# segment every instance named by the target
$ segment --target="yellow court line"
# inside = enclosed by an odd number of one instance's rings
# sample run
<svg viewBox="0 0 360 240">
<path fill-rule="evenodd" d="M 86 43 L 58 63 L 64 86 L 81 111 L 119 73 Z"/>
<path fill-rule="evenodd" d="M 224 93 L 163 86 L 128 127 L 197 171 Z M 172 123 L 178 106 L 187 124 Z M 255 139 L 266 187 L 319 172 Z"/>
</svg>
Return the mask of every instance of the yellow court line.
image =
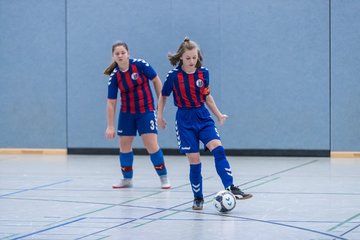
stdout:
<svg viewBox="0 0 360 240">
<path fill-rule="evenodd" d="M 67 149 L 49 149 L 31 148 L 0 148 L 0 154 L 8 154 L 12 155 L 17 154 L 17 155 L 26 154 L 45 155 L 67 155 Z"/>
<path fill-rule="evenodd" d="M 360 152 L 331 152 L 330 154 L 331 158 L 360 158 Z"/>
</svg>

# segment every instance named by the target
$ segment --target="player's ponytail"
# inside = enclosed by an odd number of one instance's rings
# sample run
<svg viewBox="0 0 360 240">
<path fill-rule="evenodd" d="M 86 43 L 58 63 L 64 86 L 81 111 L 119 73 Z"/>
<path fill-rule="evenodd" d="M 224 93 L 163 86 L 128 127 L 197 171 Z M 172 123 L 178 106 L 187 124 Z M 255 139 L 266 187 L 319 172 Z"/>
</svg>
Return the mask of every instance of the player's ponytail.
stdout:
<svg viewBox="0 0 360 240">
<path fill-rule="evenodd" d="M 112 64 L 106 68 L 104 72 L 105 75 L 111 75 L 111 74 L 115 68 L 116 68 L 117 64 L 116 62 L 112 62 L 114 63 L 110 63 Z"/>
</svg>

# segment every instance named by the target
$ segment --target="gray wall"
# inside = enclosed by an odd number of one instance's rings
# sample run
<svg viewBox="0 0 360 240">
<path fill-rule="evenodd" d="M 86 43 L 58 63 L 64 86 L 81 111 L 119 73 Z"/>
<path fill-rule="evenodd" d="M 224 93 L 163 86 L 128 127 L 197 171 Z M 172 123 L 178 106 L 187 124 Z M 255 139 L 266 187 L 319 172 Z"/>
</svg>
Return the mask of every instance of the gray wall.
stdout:
<svg viewBox="0 0 360 240">
<path fill-rule="evenodd" d="M 224 126 L 219 127 L 225 147 L 235 149 L 288 149 L 346 151 L 360 151 L 360 131 L 357 123 L 360 118 L 360 86 L 359 82 L 360 40 L 360 2 L 355 0 L 272 0 L 207 0 L 205 8 L 204 1 L 122 0 L 78 0 L 74 1 L 46 0 L 0 0 L 0 132 L 0 148 L 26 147 L 49 148 L 113 148 L 118 146 L 117 141 L 105 141 L 106 118 L 107 77 L 101 73 L 111 61 L 111 46 L 117 39 L 129 43 L 131 57 L 146 59 L 157 71 L 162 81 L 172 67 L 165 57 L 169 51 L 175 52 L 185 35 L 198 42 L 205 58 L 204 64 L 210 71 L 211 90 L 219 108 L 230 117 Z M 165 113 L 169 128 L 160 131 L 159 140 L 162 148 L 177 148 L 173 126 L 175 109 L 170 98 Z M 134 147 L 143 147 L 138 137 Z"/>
</svg>

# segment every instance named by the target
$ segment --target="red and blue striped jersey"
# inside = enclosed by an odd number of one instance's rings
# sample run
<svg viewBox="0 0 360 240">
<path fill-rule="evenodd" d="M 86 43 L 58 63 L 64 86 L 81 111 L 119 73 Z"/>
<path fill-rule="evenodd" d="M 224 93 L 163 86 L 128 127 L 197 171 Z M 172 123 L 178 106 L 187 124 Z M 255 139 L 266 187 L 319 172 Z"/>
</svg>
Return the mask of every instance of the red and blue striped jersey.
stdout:
<svg viewBox="0 0 360 240">
<path fill-rule="evenodd" d="M 145 60 L 139 59 L 129 59 L 129 69 L 125 72 L 120 71 L 118 65 L 114 70 L 110 76 L 108 83 L 108 99 L 117 99 L 118 89 L 120 90 L 121 104 L 120 111 L 134 114 L 137 113 L 143 113 L 151 111 L 154 111 L 154 101 L 150 86 L 150 80 L 154 79 L 158 75 L 155 71 Z"/>
<path fill-rule="evenodd" d="M 162 89 L 162 96 L 170 96 L 171 92 L 173 92 L 174 103 L 176 107 L 183 108 L 195 108 L 203 106 L 207 95 L 210 94 L 209 81 L 209 74 L 208 69 L 203 67 L 197 68 L 195 72 L 191 74 L 189 74 L 183 71 L 180 66 L 170 71 L 167 76 Z"/>
</svg>

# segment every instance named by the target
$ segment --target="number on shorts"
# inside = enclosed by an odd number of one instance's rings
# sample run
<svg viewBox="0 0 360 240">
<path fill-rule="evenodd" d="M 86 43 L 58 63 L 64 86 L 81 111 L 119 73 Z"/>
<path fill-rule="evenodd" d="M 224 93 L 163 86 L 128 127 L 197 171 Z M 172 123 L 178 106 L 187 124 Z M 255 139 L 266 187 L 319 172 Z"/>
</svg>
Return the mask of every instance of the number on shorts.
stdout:
<svg viewBox="0 0 360 240">
<path fill-rule="evenodd" d="M 150 122 L 150 129 L 153 130 L 155 129 L 155 123 L 152 119 Z"/>
</svg>

